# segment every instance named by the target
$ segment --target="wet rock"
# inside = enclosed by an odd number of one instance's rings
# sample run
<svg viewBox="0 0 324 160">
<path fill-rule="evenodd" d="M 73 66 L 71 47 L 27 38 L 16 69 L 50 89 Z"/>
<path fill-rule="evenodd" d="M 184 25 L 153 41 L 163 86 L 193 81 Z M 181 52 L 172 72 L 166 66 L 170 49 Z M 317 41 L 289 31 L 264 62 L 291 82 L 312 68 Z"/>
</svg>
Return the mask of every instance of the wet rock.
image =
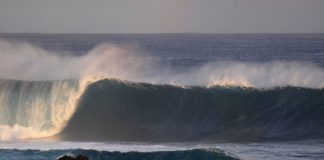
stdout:
<svg viewBox="0 0 324 160">
<path fill-rule="evenodd" d="M 89 160 L 89 158 L 85 156 L 79 155 L 75 158 L 74 158 L 70 156 L 65 155 L 65 156 L 62 157 L 57 160 Z"/>
</svg>

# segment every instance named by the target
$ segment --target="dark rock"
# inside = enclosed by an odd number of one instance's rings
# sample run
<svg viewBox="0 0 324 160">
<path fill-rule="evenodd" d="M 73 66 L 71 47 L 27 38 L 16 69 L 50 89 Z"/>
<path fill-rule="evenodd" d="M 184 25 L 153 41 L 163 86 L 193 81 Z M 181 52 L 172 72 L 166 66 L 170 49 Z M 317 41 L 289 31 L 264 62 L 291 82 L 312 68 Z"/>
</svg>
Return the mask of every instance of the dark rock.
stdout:
<svg viewBox="0 0 324 160">
<path fill-rule="evenodd" d="M 74 159 L 79 160 L 89 160 L 88 157 L 80 155 L 79 155 Z"/>
<path fill-rule="evenodd" d="M 66 156 L 66 155 L 62 157 L 57 160 L 76 160 L 72 157 L 70 156 Z"/>
<path fill-rule="evenodd" d="M 57 160 L 89 160 L 88 157 L 80 155 L 79 155 L 75 158 L 74 158 L 70 156 L 68 156 L 66 155 L 62 157 Z"/>
</svg>

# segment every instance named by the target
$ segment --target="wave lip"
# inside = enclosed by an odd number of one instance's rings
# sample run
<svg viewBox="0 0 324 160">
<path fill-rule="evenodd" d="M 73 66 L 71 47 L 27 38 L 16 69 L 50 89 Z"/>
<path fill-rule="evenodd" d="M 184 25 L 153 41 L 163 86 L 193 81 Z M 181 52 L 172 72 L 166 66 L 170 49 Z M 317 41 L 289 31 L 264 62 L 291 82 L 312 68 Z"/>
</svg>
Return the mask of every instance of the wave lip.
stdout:
<svg viewBox="0 0 324 160">
<path fill-rule="evenodd" d="M 322 115 L 324 115 L 324 89 L 315 89 L 292 87 L 286 87 L 263 90 L 252 88 L 230 87 L 191 87 L 185 88 L 167 85 L 156 85 L 145 83 L 137 83 L 110 79 L 106 79 L 90 84 L 81 98 L 77 110 L 59 136 L 61 138 L 67 140 L 82 140 L 86 141 L 90 140 L 121 141 L 158 141 L 167 142 L 190 141 L 262 141 L 266 140 L 273 141 L 280 141 L 310 139 L 315 138 L 324 138 L 324 119 Z"/>
</svg>

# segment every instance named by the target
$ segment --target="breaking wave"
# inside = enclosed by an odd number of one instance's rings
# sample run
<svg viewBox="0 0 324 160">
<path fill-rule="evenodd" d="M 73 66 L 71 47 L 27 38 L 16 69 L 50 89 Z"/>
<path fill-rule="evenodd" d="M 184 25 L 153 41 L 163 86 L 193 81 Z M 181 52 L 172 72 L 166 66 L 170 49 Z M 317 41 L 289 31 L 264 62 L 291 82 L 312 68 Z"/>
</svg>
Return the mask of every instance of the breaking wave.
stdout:
<svg viewBox="0 0 324 160">
<path fill-rule="evenodd" d="M 283 61 L 259 63 L 247 62 L 214 62 L 197 67 L 193 67 L 181 72 L 175 71 L 168 67 L 162 65 L 157 59 L 143 54 L 138 50 L 131 48 L 120 47 L 110 44 L 103 44 L 98 46 L 85 55 L 75 56 L 68 54 L 63 55 L 54 51 L 50 51 L 22 42 L 11 42 L 0 40 L 0 91 L 0 140 L 22 139 L 47 137 L 59 134 L 60 138 L 70 139 L 141 140 L 163 141 L 170 140 L 192 140 L 250 139 L 254 137 L 258 139 L 299 139 L 323 137 L 323 99 L 324 73 L 322 68 L 313 64 L 298 62 L 287 62 Z M 81 131 L 85 134 L 75 134 Z"/>
</svg>

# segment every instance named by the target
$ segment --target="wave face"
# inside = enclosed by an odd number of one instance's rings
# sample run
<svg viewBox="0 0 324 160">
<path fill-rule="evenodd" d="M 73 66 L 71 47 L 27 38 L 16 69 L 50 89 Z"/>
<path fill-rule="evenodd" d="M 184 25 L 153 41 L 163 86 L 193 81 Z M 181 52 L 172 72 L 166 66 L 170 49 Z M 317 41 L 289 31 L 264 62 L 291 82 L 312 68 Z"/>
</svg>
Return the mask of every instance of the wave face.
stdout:
<svg viewBox="0 0 324 160">
<path fill-rule="evenodd" d="M 275 88 L 267 90 L 263 90 L 251 88 L 231 87 L 214 87 L 210 88 L 202 87 L 192 87 L 186 88 L 167 85 L 156 85 L 145 83 L 135 83 L 110 79 L 106 79 L 94 83 L 88 86 L 80 100 L 77 110 L 59 136 L 66 140 L 105 140 L 112 141 L 116 140 L 127 141 L 161 141 L 166 142 L 173 141 L 231 141 L 298 140 L 324 137 L 324 89 L 312 89 L 293 87 Z"/>
<path fill-rule="evenodd" d="M 56 81 L 29 81 L 7 80 L 0 80 L 0 140 L 20 139 L 31 138 L 37 138 L 50 136 L 59 132 L 75 110 L 75 101 L 78 96 L 79 86 L 79 82 L 74 80 Z"/>
<path fill-rule="evenodd" d="M 239 160 L 227 155 L 220 151 L 216 151 L 200 149 L 189 150 L 179 151 L 170 151 L 148 152 L 125 152 L 127 153 L 119 152 L 98 151 L 92 150 L 83 150 L 77 149 L 79 150 L 51 150 L 47 151 L 31 150 L 0 150 L 0 159 L 17 159 L 32 160 L 36 159 L 40 160 L 57 159 L 65 155 L 70 155 L 74 157 L 80 154 L 88 157 L 92 160 L 104 160 L 108 159 L 119 160 L 127 160 L 125 159 L 140 160 L 146 159 L 155 160 L 198 160 L 196 159 L 203 160 Z"/>
</svg>

